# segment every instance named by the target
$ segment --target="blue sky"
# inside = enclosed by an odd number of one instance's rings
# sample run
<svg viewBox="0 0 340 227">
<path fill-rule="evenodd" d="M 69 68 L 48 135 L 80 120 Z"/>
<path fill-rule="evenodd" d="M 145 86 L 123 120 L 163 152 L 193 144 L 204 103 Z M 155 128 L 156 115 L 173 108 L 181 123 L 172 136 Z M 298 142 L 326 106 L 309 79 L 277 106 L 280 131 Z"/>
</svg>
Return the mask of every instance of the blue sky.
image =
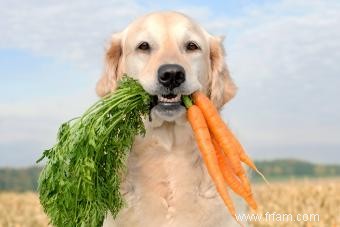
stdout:
<svg viewBox="0 0 340 227">
<path fill-rule="evenodd" d="M 137 17 L 151 11 L 171 9 L 184 12 L 199 22 L 212 34 L 226 36 L 225 43 L 228 63 L 232 76 L 239 88 L 236 98 L 223 109 L 224 116 L 254 159 L 299 158 L 315 162 L 340 163 L 340 103 L 337 99 L 340 95 L 340 5 L 339 1 L 305 0 L 295 1 L 291 0 L 269 1 L 262 0 L 194 1 L 139 1 L 135 0 L 119 1 L 115 0 L 95 2 L 89 0 L 63 1 L 5 1 L 0 1 L 0 166 L 31 166 L 43 150 L 53 145 L 58 127 L 62 122 L 79 115 L 97 99 L 94 90 L 94 85 L 100 74 L 103 63 L 104 48 L 111 34 L 120 30 Z"/>
</svg>

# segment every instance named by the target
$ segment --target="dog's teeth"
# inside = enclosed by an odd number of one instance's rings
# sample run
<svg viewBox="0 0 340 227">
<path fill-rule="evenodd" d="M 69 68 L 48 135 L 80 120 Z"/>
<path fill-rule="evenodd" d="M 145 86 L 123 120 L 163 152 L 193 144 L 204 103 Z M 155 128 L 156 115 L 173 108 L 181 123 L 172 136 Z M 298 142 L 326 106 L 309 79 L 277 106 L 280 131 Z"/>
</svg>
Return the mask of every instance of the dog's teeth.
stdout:
<svg viewBox="0 0 340 227">
<path fill-rule="evenodd" d="M 181 97 L 181 95 L 179 94 L 174 98 L 176 102 L 180 101 Z"/>
<path fill-rule="evenodd" d="M 179 102 L 181 100 L 181 96 L 179 93 L 176 97 L 169 99 L 164 97 L 160 95 L 158 95 L 158 101 L 162 102 L 166 102 L 170 103 L 175 102 Z"/>
</svg>

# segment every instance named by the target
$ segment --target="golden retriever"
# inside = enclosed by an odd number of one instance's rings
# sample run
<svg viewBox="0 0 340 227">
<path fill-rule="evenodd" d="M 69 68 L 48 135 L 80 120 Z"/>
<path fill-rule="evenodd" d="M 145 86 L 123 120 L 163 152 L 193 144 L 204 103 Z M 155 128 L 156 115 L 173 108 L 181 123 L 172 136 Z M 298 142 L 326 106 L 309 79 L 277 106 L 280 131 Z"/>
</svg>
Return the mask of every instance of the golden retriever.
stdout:
<svg viewBox="0 0 340 227">
<path fill-rule="evenodd" d="M 114 220 L 109 214 L 104 222 L 104 227 L 218 227 L 233 226 L 237 223 L 232 219 L 222 201 L 216 192 L 197 149 L 190 126 L 186 119 L 185 108 L 181 103 L 181 95 L 188 95 L 197 90 L 201 90 L 209 96 L 218 109 L 235 95 L 236 88 L 230 77 L 224 59 L 224 52 L 221 38 L 210 35 L 200 26 L 187 16 L 176 12 L 159 12 L 149 14 L 134 21 L 123 31 L 113 35 L 106 53 L 104 72 L 97 85 L 97 94 L 102 96 L 115 89 L 117 81 L 125 73 L 139 80 L 146 91 L 157 98 L 157 103 L 151 110 L 152 122 L 146 119 L 145 123 L 147 131 L 145 137 L 137 137 L 129 156 L 127 164 L 128 168 L 123 180 L 121 190 L 126 202 L 126 207 L 122 209 Z"/>
</svg>

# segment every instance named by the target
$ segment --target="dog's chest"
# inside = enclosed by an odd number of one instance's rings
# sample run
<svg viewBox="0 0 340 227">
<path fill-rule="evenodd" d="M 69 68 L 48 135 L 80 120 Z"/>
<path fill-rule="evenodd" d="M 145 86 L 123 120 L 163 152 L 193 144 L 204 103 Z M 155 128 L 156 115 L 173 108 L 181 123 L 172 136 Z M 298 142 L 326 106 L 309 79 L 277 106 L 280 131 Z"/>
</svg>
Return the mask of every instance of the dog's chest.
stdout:
<svg viewBox="0 0 340 227">
<path fill-rule="evenodd" d="M 137 154 L 140 151 L 132 151 L 130 158 L 129 157 L 128 171 L 126 179 L 127 193 L 131 192 L 140 193 L 139 197 L 144 195 L 152 197 L 153 199 L 158 197 L 160 202 L 165 206 L 172 207 L 180 204 L 174 204 L 178 201 L 184 201 L 182 197 L 186 197 L 190 194 L 197 194 L 202 190 L 203 184 L 209 184 L 210 182 L 205 179 L 204 169 L 199 155 L 193 146 L 186 146 L 182 147 L 174 146 L 168 149 L 155 141 L 152 145 L 149 143 L 148 147 L 143 148 L 143 145 L 137 145 L 135 149 L 145 149 L 142 155 Z"/>
<path fill-rule="evenodd" d="M 118 226 L 122 227 L 126 226 L 133 227 L 145 226 L 154 227 L 194 226 L 211 227 L 225 226 L 226 221 L 230 221 L 225 208 L 214 187 L 208 175 L 197 150 L 191 134 L 185 127 L 170 130 L 165 127 L 161 130 L 149 132 L 144 138 L 137 138 L 129 157 L 128 162 L 127 174 L 122 185 L 122 192 L 127 203 L 127 207 L 120 212 L 115 221 L 113 226 Z"/>
</svg>

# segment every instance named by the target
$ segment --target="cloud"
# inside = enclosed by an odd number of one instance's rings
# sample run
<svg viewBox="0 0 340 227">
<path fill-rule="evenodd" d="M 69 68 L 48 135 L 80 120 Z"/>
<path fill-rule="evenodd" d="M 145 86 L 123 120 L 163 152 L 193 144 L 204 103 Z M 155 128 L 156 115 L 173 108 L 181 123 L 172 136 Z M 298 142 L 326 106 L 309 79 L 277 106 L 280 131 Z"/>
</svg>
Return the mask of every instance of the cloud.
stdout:
<svg viewBox="0 0 340 227">
<path fill-rule="evenodd" d="M 110 37 L 110 34 L 123 28 L 124 25 L 133 18 L 145 12 L 140 6 L 133 1 L 102 1 L 94 3 L 93 1 L 85 0 L 67 1 L 46 1 L 42 2 L 36 1 L 6 1 L 1 3 L 0 13 L 4 19 L 0 23 L 1 33 L 2 31 L 0 48 L 18 48 L 27 49 L 39 54 L 75 61 L 88 63 L 87 59 L 101 59 L 99 56 L 103 50 L 105 41 Z M 95 58 L 91 57 L 94 54 Z"/>
<path fill-rule="evenodd" d="M 235 101 L 231 103 L 231 108 L 233 120 L 249 144 L 266 145 L 275 145 L 332 144 L 339 145 L 340 131 L 340 104 L 334 100 L 339 94 L 338 86 L 340 82 L 340 68 L 338 63 L 340 59 L 340 29 L 340 5 L 332 1 L 292 1 L 288 0 L 247 10 L 249 12 L 242 16 L 238 35 L 232 39 L 227 48 L 229 63 L 233 77 L 240 88 L 239 93 Z"/>
<path fill-rule="evenodd" d="M 71 2 L 65 0 L 40 2 L 31 0 L 23 3 L 20 1 L 5 1 L 1 3 L 0 12 L 1 17 L 6 19 L 0 21 L 0 28 L 2 33 L 0 39 L 0 48 L 15 48 L 26 49 L 43 56 L 49 56 L 74 62 L 83 66 L 93 67 L 94 61 L 98 67 L 101 63 L 105 44 L 110 38 L 112 33 L 121 31 L 134 19 L 144 14 L 159 8 L 163 4 L 151 4 L 148 9 L 142 4 L 136 1 L 130 0 L 125 1 L 119 0 L 94 2 L 89 0 L 76 0 Z M 211 11 L 206 7 L 193 6 L 178 7 L 178 11 L 189 12 L 193 17 L 200 18 L 206 16 L 211 16 Z"/>
</svg>

